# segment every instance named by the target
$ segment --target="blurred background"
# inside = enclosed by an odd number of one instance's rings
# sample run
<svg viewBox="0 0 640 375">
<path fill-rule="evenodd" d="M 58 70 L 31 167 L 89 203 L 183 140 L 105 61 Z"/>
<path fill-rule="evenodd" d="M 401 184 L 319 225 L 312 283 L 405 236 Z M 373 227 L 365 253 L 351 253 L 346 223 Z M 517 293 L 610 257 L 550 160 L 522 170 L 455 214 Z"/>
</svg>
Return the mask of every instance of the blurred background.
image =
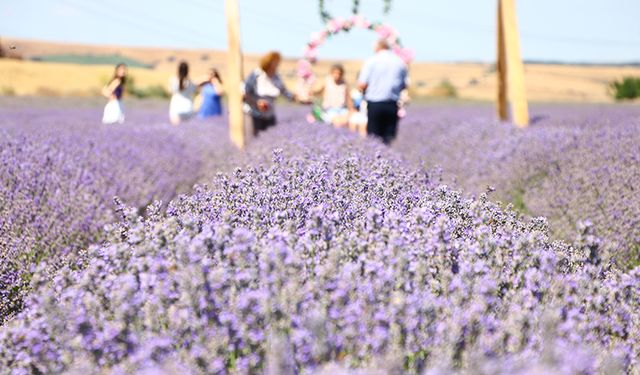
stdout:
<svg viewBox="0 0 640 375">
<path fill-rule="evenodd" d="M 212 67 L 225 71 L 226 29 L 223 0 L 135 0 L 107 0 L 98 2 L 78 0 L 25 0 L 0 2 L 0 96 L 97 96 L 118 62 L 128 63 L 133 81 L 128 88 L 130 94 L 139 98 L 168 97 L 167 82 L 180 60 L 188 60 L 194 73 L 205 72 Z M 526 83 L 529 100 L 539 102 L 608 102 L 631 99 L 640 95 L 640 67 L 640 3 L 636 0 L 522 0 L 517 3 L 522 51 L 526 64 Z M 413 98 L 441 97 L 488 101 L 495 97 L 495 0 L 395 0 L 389 14 L 384 14 L 382 1 L 362 1 L 361 13 L 371 20 L 387 22 L 398 30 L 405 46 L 415 51 L 416 62 L 411 65 L 412 93 Z M 295 63 L 312 33 L 323 28 L 316 0 L 291 1 L 287 0 L 241 0 L 242 43 L 245 54 L 245 73 L 254 67 L 260 54 L 273 49 L 279 50 L 287 57 L 282 72 L 290 86 L 296 79 Z M 355 77 L 363 59 L 370 55 L 375 35 L 366 31 L 354 30 L 329 40 L 321 47 L 318 71 L 323 73 L 332 62 L 340 61 L 346 65 L 349 78 Z M 333 16 L 350 16 L 351 1 L 326 0 L 326 6 Z"/>
</svg>

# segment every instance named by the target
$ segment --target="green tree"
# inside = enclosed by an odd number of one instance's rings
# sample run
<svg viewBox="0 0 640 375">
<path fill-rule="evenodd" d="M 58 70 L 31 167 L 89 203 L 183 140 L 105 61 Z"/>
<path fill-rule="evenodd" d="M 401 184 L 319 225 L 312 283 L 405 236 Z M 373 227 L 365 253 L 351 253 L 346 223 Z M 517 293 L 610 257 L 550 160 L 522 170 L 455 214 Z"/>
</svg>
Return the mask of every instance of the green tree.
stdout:
<svg viewBox="0 0 640 375">
<path fill-rule="evenodd" d="M 640 78 L 634 77 L 625 77 L 620 81 L 615 81 L 611 82 L 610 87 L 613 95 L 616 100 L 635 99 L 640 97 Z"/>
</svg>

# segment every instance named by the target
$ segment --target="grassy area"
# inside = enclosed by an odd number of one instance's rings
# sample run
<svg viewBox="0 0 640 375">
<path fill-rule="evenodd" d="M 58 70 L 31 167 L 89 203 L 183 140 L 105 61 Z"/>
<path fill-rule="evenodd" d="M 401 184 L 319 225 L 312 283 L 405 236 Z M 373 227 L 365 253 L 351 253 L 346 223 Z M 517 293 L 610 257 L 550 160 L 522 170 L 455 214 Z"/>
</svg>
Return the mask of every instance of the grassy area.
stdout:
<svg viewBox="0 0 640 375">
<path fill-rule="evenodd" d="M 33 61 L 48 62 L 73 64 L 88 65 L 115 65 L 119 63 L 126 63 L 129 67 L 142 68 L 152 68 L 152 65 L 143 63 L 134 59 L 122 56 L 117 54 L 105 55 L 81 54 L 60 54 L 56 55 L 45 55 L 32 58 Z"/>
<path fill-rule="evenodd" d="M 2 80 L 0 84 L 0 94 L 22 96 L 98 96 L 103 85 L 113 74 L 114 65 L 85 65 L 62 63 L 52 63 L 0 59 L 0 76 Z M 135 79 L 136 87 L 141 90 L 167 86 L 170 74 L 149 69 L 132 67 L 129 70 L 131 76 Z"/>
<path fill-rule="evenodd" d="M 129 64 L 138 89 L 150 92 L 159 92 L 158 87 L 166 87 L 169 77 L 176 72 L 177 59 L 189 61 L 193 75 L 204 74 L 211 67 L 216 67 L 225 75 L 224 53 L 219 52 L 160 50 L 139 48 L 133 49 L 73 46 L 66 49 L 40 46 L 29 53 L 26 58 L 41 58 L 46 61 L 23 61 L 0 59 L 0 95 L 81 96 L 92 96 L 98 94 L 102 84 L 111 75 L 114 64 L 123 61 Z M 525 65 L 526 75 L 527 98 L 532 102 L 614 102 L 610 90 L 610 83 L 625 76 L 640 76 L 640 67 L 625 66 Z M 496 93 L 496 76 L 490 64 L 468 63 L 414 63 L 410 68 L 410 93 L 415 102 L 448 100 L 452 97 L 466 101 L 494 101 Z M 288 87 L 293 90 L 296 86 L 296 59 L 288 58 L 283 61 L 280 72 Z M 363 61 L 344 61 L 348 79 L 354 81 Z M 314 70 L 319 77 L 324 77 L 332 61 L 320 61 Z M 256 56 L 246 56 L 244 62 L 246 74 L 258 64 Z"/>
</svg>

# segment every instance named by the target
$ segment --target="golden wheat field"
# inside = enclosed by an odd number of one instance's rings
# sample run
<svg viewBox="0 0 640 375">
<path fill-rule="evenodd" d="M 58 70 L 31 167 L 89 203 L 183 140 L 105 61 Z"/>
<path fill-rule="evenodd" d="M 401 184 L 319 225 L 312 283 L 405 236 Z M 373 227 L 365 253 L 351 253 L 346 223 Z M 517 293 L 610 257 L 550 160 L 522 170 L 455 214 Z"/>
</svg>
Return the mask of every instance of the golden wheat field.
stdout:
<svg viewBox="0 0 640 375">
<path fill-rule="evenodd" d="M 225 74 L 225 51 L 201 50 L 187 50 L 70 44 L 3 38 L 3 43 L 14 44 L 24 60 L 0 59 L 0 94 L 59 96 L 98 96 L 101 87 L 112 73 L 112 65 L 86 65 L 29 61 L 31 57 L 56 54 L 117 55 L 133 59 L 143 63 L 153 65 L 153 68 L 129 68 L 138 88 L 161 85 L 166 86 L 179 60 L 185 60 L 190 63 L 193 75 L 204 74 L 210 67 L 215 67 Z M 612 102 L 608 89 L 610 81 L 627 76 L 640 76 L 640 67 L 557 65 L 534 64 L 525 66 L 528 100 L 540 102 Z M 412 64 L 410 71 L 412 85 L 411 92 L 413 97 L 429 97 L 450 95 L 452 91 L 444 89 L 442 83 L 447 81 L 454 87 L 458 98 L 474 100 L 493 100 L 496 89 L 496 76 L 492 64 L 466 63 L 419 63 Z M 287 84 L 294 88 L 296 59 L 285 59 L 280 70 Z M 354 80 L 362 61 L 343 61 L 350 79 Z M 258 56 L 248 55 L 243 59 L 246 73 L 257 65 Z M 325 72 L 334 61 L 325 61 L 318 62 L 316 69 L 318 74 Z"/>
</svg>

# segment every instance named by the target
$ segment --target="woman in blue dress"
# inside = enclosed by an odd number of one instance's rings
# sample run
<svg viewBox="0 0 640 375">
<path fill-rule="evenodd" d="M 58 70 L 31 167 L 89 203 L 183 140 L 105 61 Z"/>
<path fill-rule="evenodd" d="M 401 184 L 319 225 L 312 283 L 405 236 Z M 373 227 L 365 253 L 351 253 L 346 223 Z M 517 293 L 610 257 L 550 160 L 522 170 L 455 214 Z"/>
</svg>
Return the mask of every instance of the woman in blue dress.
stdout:
<svg viewBox="0 0 640 375">
<path fill-rule="evenodd" d="M 222 109 L 221 98 L 224 92 L 220 75 L 216 69 L 211 69 L 209 76 L 209 80 L 202 85 L 200 93 L 202 100 L 198 116 L 201 118 L 213 117 L 222 115 Z"/>
</svg>

